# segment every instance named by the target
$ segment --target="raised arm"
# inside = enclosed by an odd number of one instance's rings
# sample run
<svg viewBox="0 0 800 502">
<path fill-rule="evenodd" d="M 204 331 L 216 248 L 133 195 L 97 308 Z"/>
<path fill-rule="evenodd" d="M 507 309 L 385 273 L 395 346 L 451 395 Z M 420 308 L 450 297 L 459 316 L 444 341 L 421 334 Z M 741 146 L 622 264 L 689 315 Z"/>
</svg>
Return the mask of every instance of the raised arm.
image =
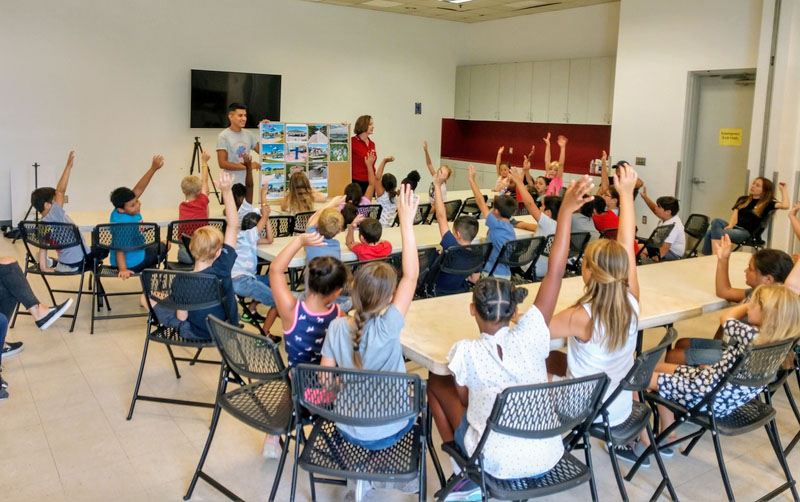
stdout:
<svg viewBox="0 0 800 502">
<path fill-rule="evenodd" d="M 564 135 L 558 135 L 557 142 L 560 148 L 558 165 L 557 178 L 563 178 L 563 175 L 565 164 L 566 148 L 568 140 Z"/>
<path fill-rule="evenodd" d="M 800 210 L 800 201 L 799 201 L 793 205 L 789 212 L 789 217 L 792 228 L 795 235 L 800 240 L 800 219 L 798 219 L 798 210 Z"/>
<path fill-rule="evenodd" d="M 615 177 L 615 185 L 619 194 L 620 200 L 619 228 L 617 241 L 625 248 L 628 256 L 628 290 L 638 301 L 639 297 L 639 290 L 634 243 L 635 239 L 635 215 L 633 193 L 638 175 L 632 166 L 626 163 L 618 168 Z"/>
<path fill-rule="evenodd" d="M 266 199 L 262 199 L 261 206 L 261 217 L 256 226 L 260 235 L 266 228 L 266 236 L 258 239 L 258 244 L 269 244 L 273 242 L 274 238 L 273 228 L 269 221 L 269 218 L 271 211 L 270 205 L 266 202 Z"/>
<path fill-rule="evenodd" d="M 518 187 L 521 187 L 519 191 L 523 202 L 529 212 L 536 220 L 538 222 L 541 216 L 541 211 L 536 204 L 528 190 L 523 187 L 522 182 L 522 174 L 516 169 L 512 168 L 509 172 L 511 177 L 515 182 Z"/>
<path fill-rule="evenodd" d="M 358 244 L 355 240 L 354 235 L 354 231 L 358 226 L 366 217 L 362 214 L 358 214 L 349 226 L 347 231 L 345 244 L 352 252 L 354 247 Z"/>
<path fill-rule="evenodd" d="M 293 239 L 282 249 L 269 268 L 269 272 L 270 286 L 279 316 L 287 322 L 294 319 L 294 312 L 297 300 L 291 291 L 286 280 L 285 275 L 291 261 L 299 250 L 306 246 L 319 246 L 323 244 L 323 239 L 321 235 L 317 233 L 306 233 L 298 236 Z"/>
<path fill-rule="evenodd" d="M 798 265 L 799 261 L 794 264 L 794 265 L 790 273 L 787 277 L 784 283 L 786 287 L 787 287 L 795 293 L 800 295 L 800 266 Z"/>
<path fill-rule="evenodd" d="M 500 166 L 502 159 L 502 155 L 504 151 L 505 146 L 501 146 L 498 150 L 497 152 L 495 165 L 496 167 L 496 172 L 499 177 L 501 175 Z"/>
<path fill-rule="evenodd" d="M 550 140 L 551 134 L 549 131 L 546 136 L 543 140 L 545 143 L 544 166 L 545 174 L 549 168 L 551 161 Z"/>
<path fill-rule="evenodd" d="M 640 194 L 642 198 L 650 210 L 651 210 L 655 215 L 657 206 L 655 202 L 648 197 L 647 192 L 646 186 L 643 185 Z"/>
<path fill-rule="evenodd" d="M 436 172 L 430 156 L 429 154 L 427 141 L 423 141 L 423 148 L 425 156 L 426 165 L 431 175 L 431 176 L 435 176 Z"/>
<path fill-rule="evenodd" d="M 54 202 L 63 207 L 67 188 L 74 161 L 74 151 L 70 151 L 65 167 L 59 180 L 56 188 L 56 192 L 54 198 Z"/>
<path fill-rule="evenodd" d="M 715 280 L 715 292 L 718 297 L 733 302 L 739 302 L 745 299 L 746 293 L 744 289 L 732 287 L 729 278 L 729 259 L 732 248 L 732 244 L 730 238 L 727 234 L 723 234 L 715 251 L 717 258 L 717 262 Z"/>
<path fill-rule="evenodd" d="M 441 187 L 446 177 L 446 173 L 442 172 L 434 174 L 433 184 L 434 182 L 434 209 L 437 222 L 440 231 L 440 235 L 444 236 L 450 230 L 442 194 Z"/>
<path fill-rule="evenodd" d="M 226 221 L 226 228 L 223 242 L 233 248 L 235 248 L 237 239 L 238 229 L 238 215 L 232 191 L 233 179 L 233 175 L 224 171 L 221 171 L 218 184 L 223 197 L 224 209 L 224 213 Z"/>
<path fill-rule="evenodd" d="M 136 184 L 133 189 L 134 194 L 138 197 L 143 193 L 156 171 L 163 167 L 164 163 L 164 157 L 161 155 L 157 155 L 152 158 L 151 166 L 148 170 L 143 176 Z"/>
<path fill-rule="evenodd" d="M 607 152 L 603 150 L 601 158 L 601 180 L 600 189 L 598 190 L 598 194 L 608 194 L 610 185 L 609 180 L 607 160 Z"/>
<path fill-rule="evenodd" d="M 533 157 L 535 149 L 535 146 L 532 145 L 531 152 L 527 155 L 523 155 L 523 171 L 525 179 L 530 186 L 534 186 L 534 180 L 530 172 Z"/>
<path fill-rule="evenodd" d="M 373 196 L 375 192 L 376 182 L 376 176 L 374 170 L 374 164 L 376 159 L 376 155 L 374 151 L 371 151 L 365 159 L 365 163 L 367 168 L 368 178 L 368 187 L 362 196 L 371 201 Z M 359 205 L 361 201 L 353 201 L 354 205 Z"/>
<path fill-rule="evenodd" d="M 344 202 L 346 196 L 342 195 L 341 196 L 337 196 L 329 200 L 325 205 L 325 206 L 316 211 L 309 219 L 306 225 L 306 228 L 314 227 L 317 226 L 321 213 L 326 209 L 334 207 L 337 207 Z"/>
<path fill-rule="evenodd" d="M 386 164 L 394 161 L 395 160 L 393 156 L 383 158 L 375 175 L 375 195 L 378 197 L 382 196 L 385 190 L 382 184 L 382 178 Z"/>
<path fill-rule="evenodd" d="M 474 166 L 470 164 L 469 167 L 469 181 L 470 187 L 472 191 L 477 205 L 481 213 L 484 218 L 489 214 L 489 210 L 487 205 L 483 198 L 483 194 L 481 192 L 475 180 L 476 174 L 476 170 Z"/>
<path fill-rule="evenodd" d="M 534 304 L 543 316 L 546 323 L 550 323 L 556 305 L 565 268 L 570 245 L 572 214 L 577 211 L 586 203 L 590 202 L 593 198 L 590 194 L 594 186 L 588 175 L 584 175 L 581 179 L 570 183 L 564 196 L 558 216 L 556 230 L 548 261 L 548 269 L 537 292 Z"/>
<path fill-rule="evenodd" d="M 789 209 L 790 205 L 790 199 L 787 193 L 787 188 L 785 182 L 779 182 L 779 190 L 781 194 L 781 201 L 775 204 L 775 209 Z"/>
<path fill-rule="evenodd" d="M 418 199 L 409 185 L 401 185 L 397 205 L 397 209 L 402 241 L 402 271 L 403 275 L 399 282 L 394 295 L 393 304 L 404 317 L 406 315 L 415 293 L 419 271 L 418 253 L 413 225 L 418 205 Z"/>
<path fill-rule="evenodd" d="M 208 196 L 209 192 L 209 186 L 208 182 L 209 170 L 208 162 L 211 156 L 207 152 L 203 151 L 201 156 L 202 160 L 201 165 L 201 191 L 204 195 Z"/>
</svg>

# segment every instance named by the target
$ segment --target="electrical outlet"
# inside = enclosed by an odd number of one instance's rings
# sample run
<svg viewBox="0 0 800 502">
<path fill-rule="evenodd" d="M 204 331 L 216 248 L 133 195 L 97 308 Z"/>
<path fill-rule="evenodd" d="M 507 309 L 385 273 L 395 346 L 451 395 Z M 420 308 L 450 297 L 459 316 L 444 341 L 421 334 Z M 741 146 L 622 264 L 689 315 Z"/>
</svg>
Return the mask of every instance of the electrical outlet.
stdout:
<svg viewBox="0 0 800 502">
<path fill-rule="evenodd" d="M 644 157 L 636 157 L 635 162 L 636 165 L 639 166 L 645 166 L 646 164 L 646 158 Z"/>
<path fill-rule="evenodd" d="M 647 224 L 647 217 L 648 216 L 644 215 L 642 217 L 642 224 Z"/>
<path fill-rule="evenodd" d="M 513 147 L 509 147 L 509 154 L 513 154 Z"/>
<path fill-rule="evenodd" d="M 65 194 L 64 197 L 64 203 L 68 203 L 69 201 L 69 196 Z"/>
</svg>

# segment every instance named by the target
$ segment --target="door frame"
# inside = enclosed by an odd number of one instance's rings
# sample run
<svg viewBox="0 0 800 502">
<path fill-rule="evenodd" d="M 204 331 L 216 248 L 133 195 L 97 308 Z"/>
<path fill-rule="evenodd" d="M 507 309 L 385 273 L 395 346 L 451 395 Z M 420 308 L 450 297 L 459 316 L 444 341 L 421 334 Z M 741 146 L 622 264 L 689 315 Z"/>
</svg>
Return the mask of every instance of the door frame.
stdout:
<svg viewBox="0 0 800 502">
<path fill-rule="evenodd" d="M 687 218 L 692 205 L 692 185 L 691 181 L 694 176 L 694 167 L 696 151 L 696 139 L 700 93 L 700 82 L 703 77 L 719 76 L 746 73 L 752 73 L 758 75 L 755 68 L 742 69 L 690 71 L 687 75 L 687 89 L 684 119 L 681 159 L 678 163 L 675 190 L 676 196 L 681 202 L 681 213 L 683 213 L 683 219 Z M 742 193 L 746 193 L 752 176 L 748 165 Z M 764 175 L 759 172 L 756 177 Z"/>
</svg>

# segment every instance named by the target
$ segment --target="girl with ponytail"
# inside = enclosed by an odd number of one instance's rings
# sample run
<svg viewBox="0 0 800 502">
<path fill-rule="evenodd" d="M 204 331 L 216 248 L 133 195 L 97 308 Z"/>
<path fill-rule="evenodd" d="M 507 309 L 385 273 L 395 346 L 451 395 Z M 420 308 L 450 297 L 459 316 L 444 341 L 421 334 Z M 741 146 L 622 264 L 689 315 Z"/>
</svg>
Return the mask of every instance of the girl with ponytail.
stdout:
<svg viewBox="0 0 800 502">
<path fill-rule="evenodd" d="M 429 375 L 427 390 L 430 408 L 443 441 L 453 443 L 466 457 L 473 454 L 483 433 L 497 395 L 507 387 L 548 382 L 545 360 L 550 350 L 550 334 L 548 327 L 556 304 L 567 259 L 573 213 L 592 200 L 589 194 L 594 186 L 587 175 L 569 185 L 561 206 L 547 270 L 531 307 L 521 316 L 518 308 L 528 295 L 528 289 L 515 287 L 509 281 L 495 277 L 482 278 L 475 286 L 470 310 L 480 332 L 480 337 L 461 340 L 452 347 L 448 356 L 450 375 Z M 484 446 L 483 469 L 496 478 L 519 478 L 544 474 L 557 464 L 563 453 L 561 438 L 521 439 L 500 434 L 491 434 Z M 480 491 L 477 486 L 465 481 L 455 487 L 454 497 L 465 499 Z M 516 325 L 508 326 L 512 320 Z"/>
</svg>

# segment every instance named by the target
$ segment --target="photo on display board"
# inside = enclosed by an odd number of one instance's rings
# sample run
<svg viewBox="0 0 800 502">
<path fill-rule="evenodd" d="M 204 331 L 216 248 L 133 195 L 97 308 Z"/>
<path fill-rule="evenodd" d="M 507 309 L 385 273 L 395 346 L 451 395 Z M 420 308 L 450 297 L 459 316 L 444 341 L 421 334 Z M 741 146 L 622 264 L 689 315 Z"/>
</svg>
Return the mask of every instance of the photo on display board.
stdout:
<svg viewBox="0 0 800 502">
<path fill-rule="evenodd" d="M 308 144 L 308 158 L 312 161 L 316 161 L 327 160 L 328 156 L 328 144 Z"/>
<path fill-rule="evenodd" d="M 309 129 L 309 137 L 308 142 L 316 144 L 326 144 L 329 142 L 328 131 L 328 125 L 319 124 L 308 125 Z"/>
<path fill-rule="evenodd" d="M 286 142 L 308 142 L 308 126 L 305 124 L 286 124 L 285 128 L 286 130 Z"/>
<path fill-rule="evenodd" d="M 322 193 L 327 195 L 328 189 L 328 184 L 327 179 L 323 179 L 325 180 L 310 180 L 310 181 L 312 188 L 317 190 Z"/>
<path fill-rule="evenodd" d="M 285 157 L 285 144 L 262 144 L 261 153 L 262 163 L 267 162 L 277 162 L 284 161 Z"/>
<path fill-rule="evenodd" d="M 288 143 L 287 145 L 286 154 L 285 158 L 287 162 L 293 162 L 297 163 L 302 162 L 307 162 L 308 158 L 308 146 L 304 143 Z"/>
<path fill-rule="evenodd" d="M 348 142 L 348 133 L 349 133 L 347 125 L 331 125 L 329 130 L 330 132 L 329 137 L 331 142 Z"/>
<path fill-rule="evenodd" d="M 330 162 L 348 162 L 348 147 L 347 143 L 332 143 L 330 146 Z"/>
<path fill-rule="evenodd" d="M 286 184 L 285 168 L 285 164 L 267 164 L 262 165 L 261 178 L 261 186 L 268 185 L 267 197 L 272 199 L 282 197 L 285 184 Z"/>
<path fill-rule="evenodd" d="M 278 143 L 284 143 L 284 124 L 276 123 L 266 123 L 261 125 L 261 136 L 263 144 Z"/>
<path fill-rule="evenodd" d="M 286 163 L 286 168 L 287 182 L 291 175 L 297 172 L 306 172 L 306 163 Z"/>
<path fill-rule="evenodd" d="M 311 181 L 318 180 L 327 180 L 328 176 L 328 166 L 327 162 L 321 161 L 317 162 L 309 162 L 307 174 Z"/>
</svg>

